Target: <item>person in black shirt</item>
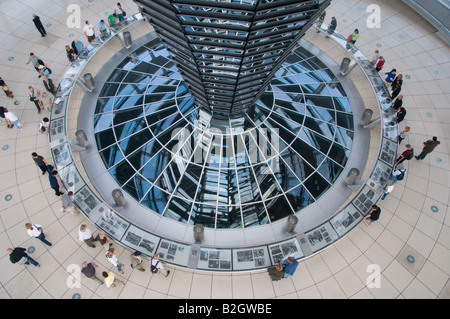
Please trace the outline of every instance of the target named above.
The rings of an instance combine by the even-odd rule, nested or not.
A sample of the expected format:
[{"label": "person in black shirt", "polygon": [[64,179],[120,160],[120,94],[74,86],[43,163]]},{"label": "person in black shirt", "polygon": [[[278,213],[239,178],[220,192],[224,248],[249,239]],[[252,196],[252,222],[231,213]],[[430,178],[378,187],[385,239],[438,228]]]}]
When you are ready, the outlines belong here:
[{"label": "person in black shirt", "polygon": [[15,249],[9,248],[5,251],[9,254],[11,263],[15,264],[17,263],[22,264],[22,260],[23,262],[24,260],[23,264],[27,265],[32,264],[37,267],[40,267],[40,264],[37,262],[26,253],[26,249],[21,247],[16,247]]},{"label": "person in black shirt", "polygon": [[372,209],[370,213],[364,217],[364,221],[367,223],[368,222],[369,227],[374,221],[378,220],[381,212],[381,209],[376,205],[372,205]]},{"label": "person in black shirt", "polygon": [[37,29],[41,34],[41,37],[45,37],[47,34],[45,29],[40,20],[39,16],[38,16],[35,14],[33,14],[33,18],[32,20],[34,23]]},{"label": "person in black shirt", "polygon": [[104,284],[104,282],[95,275],[95,268],[99,268],[98,267],[95,263],[87,263],[87,261],[83,261],[81,265],[82,268],[81,271],[82,276],[89,278],[99,283],[100,284]]},{"label": "person in black shirt", "polygon": [[396,112],[396,120],[397,124],[402,122],[404,119],[406,115],[406,113],[407,113],[405,108],[403,107],[399,107]]},{"label": "person in black shirt", "polygon": [[403,101],[403,95],[399,95],[392,104],[392,109],[393,107],[396,111],[397,110],[401,107],[402,107]]},{"label": "person in black shirt", "polygon": [[31,154],[33,159],[35,162],[36,166],[38,166],[41,170],[43,175],[47,172],[48,168],[48,164],[44,158],[40,155],[39,155],[35,152],[34,152]]}]

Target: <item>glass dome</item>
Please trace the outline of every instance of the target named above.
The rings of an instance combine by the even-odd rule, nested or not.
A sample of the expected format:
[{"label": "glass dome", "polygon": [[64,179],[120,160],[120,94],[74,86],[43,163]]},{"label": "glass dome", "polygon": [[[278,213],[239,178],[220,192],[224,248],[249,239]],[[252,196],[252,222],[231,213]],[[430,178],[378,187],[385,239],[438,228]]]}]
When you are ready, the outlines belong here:
[{"label": "glass dome", "polygon": [[354,133],[353,114],[345,91],[333,74],[319,59],[303,48],[299,48],[286,60],[256,104],[251,107],[243,117],[226,119],[217,118],[197,105],[187,89],[181,76],[164,45],[148,43],[131,54],[116,67],[104,85],[97,101],[94,118],[94,129],[97,148],[104,165],[120,187],[149,211],[188,225],[201,224],[208,228],[222,229],[245,228],[277,221],[295,213],[318,200],[333,184],[343,170],[351,153]]}]

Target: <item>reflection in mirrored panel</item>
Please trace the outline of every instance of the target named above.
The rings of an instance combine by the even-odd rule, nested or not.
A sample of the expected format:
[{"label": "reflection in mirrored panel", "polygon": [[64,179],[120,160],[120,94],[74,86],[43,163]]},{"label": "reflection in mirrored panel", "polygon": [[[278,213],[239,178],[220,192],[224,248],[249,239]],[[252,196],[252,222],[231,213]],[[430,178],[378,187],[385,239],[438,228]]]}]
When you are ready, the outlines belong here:
[{"label": "reflection in mirrored panel", "polygon": [[[189,225],[201,224],[208,228],[223,229],[245,228],[273,223],[295,213],[313,203],[329,190],[343,171],[349,157],[353,142],[354,130],[353,115],[345,90],[327,66],[304,48],[297,49],[284,63],[258,101],[241,117],[225,119],[212,116],[211,111],[197,106],[164,46],[149,43],[136,50],[118,64],[102,88],[96,104],[94,118],[95,139],[100,156],[109,172],[122,189],[152,213]],[[208,92],[226,94],[227,84],[224,79]],[[217,263],[215,259],[204,268],[227,266],[225,259]],[[251,92],[251,87],[242,87],[243,92]]]}]

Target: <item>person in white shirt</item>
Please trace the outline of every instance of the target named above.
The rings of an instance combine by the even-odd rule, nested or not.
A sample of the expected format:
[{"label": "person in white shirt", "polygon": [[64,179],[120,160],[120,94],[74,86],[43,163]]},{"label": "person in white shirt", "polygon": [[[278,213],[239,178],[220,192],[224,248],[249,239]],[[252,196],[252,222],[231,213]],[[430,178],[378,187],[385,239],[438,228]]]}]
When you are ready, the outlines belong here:
[{"label": "person in white shirt", "polygon": [[152,257],[150,266],[152,274],[153,273],[160,273],[166,277],[169,275],[170,271],[165,268],[162,263],[159,259],[159,254],[157,253],[155,253],[153,259]]},{"label": "person in white shirt", "polygon": [[120,3],[118,2],[114,8],[114,14],[115,12],[119,20],[119,22],[123,21],[125,18],[125,14],[126,14],[122,7]]},{"label": "person in white shirt", "polygon": [[106,257],[110,263],[117,267],[118,271],[122,274],[125,272],[121,269],[124,267],[122,263],[119,262],[117,257],[114,253],[114,248],[112,248],[106,253]]},{"label": "person in white shirt", "polygon": [[95,30],[93,25],[87,20],[86,20],[84,28],[84,33],[89,43],[91,43],[95,38]]},{"label": "person in white shirt", "polygon": [[375,65],[377,62],[380,56],[379,51],[380,50],[375,50],[374,52],[374,56],[371,58],[370,63],[373,65]]},{"label": "person in white shirt", "polygon": [[43,232],[42,225],[36,224],[26,223],[25,226],[29,235],[32,237],[34,237],[40,240],[45,244],[49,246],[52,246],[52,244],[48,241],[45,239],[45,236]]},{"label": "person in white shirt", "polygon": [[42,121],[39,124],[38,134],[39,133],[41,133],[42,134],[46,132],[48,135],[49,125],[49,119],[46,117],[44,117]]},{"label": "person in white shirt", "polygon": [[87,246],[94,248],[97,247],[92,242],[96,240],[93,238],[93,234],[91,230],[84,224],[83,224],[79,226],[78,240],[83,241],[87,244]]},{"label": "person in white shirt", "polygon": [[382,190],[383,194],[381,200],[384,200],[388,194],[389,194],[393,191],[395,183],[391,180],[389,178],[386,182],[386,187]]},{"label": "person in white shirt", "polygon": [[13,112],[9,111],[9,109],[5,107],[4,109],[4,113],[5,119],[9,121],[13,124],[15,125],[18,130],[22,130],[23,129],[23,125],[19,120],[18,118]]}]

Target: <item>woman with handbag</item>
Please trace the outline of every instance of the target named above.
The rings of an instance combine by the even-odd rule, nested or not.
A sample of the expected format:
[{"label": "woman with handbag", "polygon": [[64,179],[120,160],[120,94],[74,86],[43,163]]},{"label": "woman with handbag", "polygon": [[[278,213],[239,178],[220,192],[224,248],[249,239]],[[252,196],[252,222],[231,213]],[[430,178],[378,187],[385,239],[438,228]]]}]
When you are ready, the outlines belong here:
[{"label": "woman with handbag", "polygon": [[347,42],[354,44],[355,44],[358,39],[360,35],[359,30],[357,29],[355,29],[353,33],[349,35],[348,39],[347,37]]},{"label": "woman with handbag", "polygon": [[119,20],[119,22],[121,22],[125,19],[126,13],[123,9],[120,3],[118,2],[115,7],[114,10],[114,14],[115,12]]},{"label": "woman with handbag", "polygon": [[11,92],[9,88],[6,84],[4,80],[0,77],[0,85],[8,98],[14,98],[14,95],[12,91]]},{"label": "woman with handbag", "polygon": [[35,105],[38,111],[38,115],[39,113],[40,115],[41,109],[45,109],[39,99],[41,92],[36,88],[34,88],[31,86],[28,87],[28,92],[30,99],[30,101],[34,102]]}]

